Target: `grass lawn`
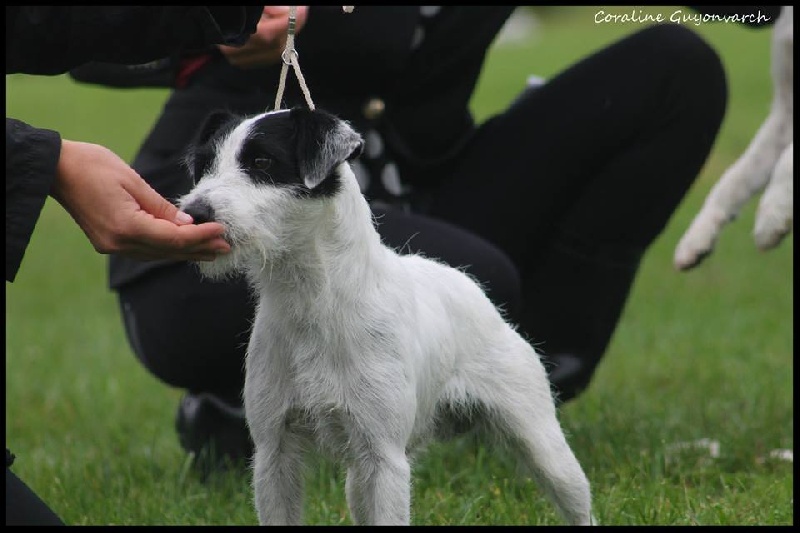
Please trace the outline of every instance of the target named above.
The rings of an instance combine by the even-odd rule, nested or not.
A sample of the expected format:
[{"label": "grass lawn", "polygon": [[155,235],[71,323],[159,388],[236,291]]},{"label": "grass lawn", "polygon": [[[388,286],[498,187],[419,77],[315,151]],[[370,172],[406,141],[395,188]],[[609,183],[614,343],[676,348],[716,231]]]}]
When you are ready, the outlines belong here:
[{"label": "grass lawn", "polygon": [[[768,63],[770,32],[728,24],[691,26],[719,50],[730,82],[730,105],[714,151],[693,190],[646,257],[613,343],[588,392],[561,410],[563,425],[593,485],[596,515],[602,524],[719,525],[793,525],[793,463],[768,457],[772,449],[793,449],[793,236],[769,253],[758,252],[751,238],[755,201],[724,232],[713,255],[695,271],[678,274],[671,265],[673,248],[718,176],[743,150],[768,112],[771,94]],[[256,524],[247,472],[218,474],[203,484],[189,468],[172,426],[180,391],[166,387],[142,369],[127,345],[113,294],[106,289],[105,262],[60,206],[48,200],[15,283],[6,285],[6,445],[19,456],[13,469],[70,524]],[[417,524],[560,524],[534,483],[517,477],[508,455],[465,438],[432,447],[415,469],[413,521]],[[13,76],[6,76],[6,115],[60,131],[67,138],[102,143],[129,160],[157,115],[167,93],[160,90],[112,90],[75,84],[67,78]],[[642,24],[594,24],[595,7],[539,10],[538,26],[529,38],[493,47],[473,104],[480,119],[507,105],[531,73],[547,77],[599,47],[641,28]],[[309,523],[349,524],[341,472],[322,459],[310,473],[306,515]],[[709,439],[719,444],[715,457],[704,447],[676,449],[673,444]],[[644,12],[669,14],[680,8],[646,8]]]}]

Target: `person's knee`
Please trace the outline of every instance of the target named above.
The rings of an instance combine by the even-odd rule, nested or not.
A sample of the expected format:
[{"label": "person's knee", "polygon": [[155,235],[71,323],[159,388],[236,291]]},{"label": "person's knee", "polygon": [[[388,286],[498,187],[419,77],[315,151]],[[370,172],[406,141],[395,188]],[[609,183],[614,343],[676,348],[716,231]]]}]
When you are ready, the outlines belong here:
[{"label": "person's knee", "polygon": [[650,40],[651,46],[659,49],[661,55],[666,59],[671,59],[682,64],[694,68],[699,76],[705,75],[718,75],[724,72],[720,56],[711,44],[697,32],[680,24],[658,24],[641,31],[641,38]]},{"label": "person's knee", "polygon": [[[691,29],[679,24],[658,24],[643,30],[638,37],[647,41],[646,48],[652,50],[656,67],[670,70],[679,81],[684,82],[698,100],[718,101],[725,105],[727,98],[727,83],[723,63],[716,49],[698,33]],[[703,98],[703,94],[708,94],[708,98]]]}]

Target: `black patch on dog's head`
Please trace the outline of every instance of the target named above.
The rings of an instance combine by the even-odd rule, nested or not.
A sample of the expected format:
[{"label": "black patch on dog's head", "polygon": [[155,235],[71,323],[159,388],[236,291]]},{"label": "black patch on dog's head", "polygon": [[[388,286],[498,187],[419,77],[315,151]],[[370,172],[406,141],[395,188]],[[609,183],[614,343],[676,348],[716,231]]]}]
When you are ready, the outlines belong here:
[{"label": "black patch on dog's head", "polygon": [[364,140],[347,123],[324,111],[295,108],[285,112],[266,114],[255,122],[239,154],[240,165],[253,181],[292,186],[298,191],[313,196],[329,196],[335,194],[339,185],[334,170],[339,164],[360,155]]},{"label": "black patch on dog's head", "polygon": [[184,162],[195,184],[205,173],[209,171],[215,155],[216,142],[229,132],[242,120],[242,116],[223,110],[211,112],[206,118],[191,146],[184,157]]},{"label": "black patch on dog's head", "polygon": [[296,143],[297,129],[288,111],[276,113],[270,113],[257,120],[252,126],[249,134],[242,146],[238,155],[239,166],[243,169],[254,183],[264,183],[268,184],[300,187],[304,185],[300,174],[298,162],[294,148]]}]

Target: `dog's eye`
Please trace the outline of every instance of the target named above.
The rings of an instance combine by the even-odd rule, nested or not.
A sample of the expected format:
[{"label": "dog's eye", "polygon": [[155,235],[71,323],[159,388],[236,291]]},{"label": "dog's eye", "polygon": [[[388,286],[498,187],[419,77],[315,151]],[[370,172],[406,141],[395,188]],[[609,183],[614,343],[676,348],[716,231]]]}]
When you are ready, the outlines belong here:
[{"label": "dog's eye", "polygon": [[270,168],[273,163],[273,159],[269,158],[260,157],[253,160],[253,165],[256,169],[261,170],[266,170]]}]

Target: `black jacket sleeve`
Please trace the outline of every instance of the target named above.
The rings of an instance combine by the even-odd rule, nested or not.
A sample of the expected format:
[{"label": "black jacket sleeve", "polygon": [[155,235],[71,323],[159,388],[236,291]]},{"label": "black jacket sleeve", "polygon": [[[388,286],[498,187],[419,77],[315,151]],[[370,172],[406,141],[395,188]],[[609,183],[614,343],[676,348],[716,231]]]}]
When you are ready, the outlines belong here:
[{"label": "black jacket sleeve", "polygon": [[[233,45],[243,44],[256,28],[264,6],[6,6],[6,73],[59,74],[89,61],[102,61],[122,63],[143,63],[178,53],[222,43]],[[55,177],[61,146],[60,135],[53,131],[34,128],[20,121],[6,118],[6,281],[14,281],[26,248]]]},{"label": "black jacket sleeve", "polygon": [[89,61],[135,64],[148,62],[181,51],[204,48],[213,44],[243,44],[256,27],[264,6],[6,6],[6,73],[58,74]]},{"label": "black jacket sleeve", "polygon": [[6,118],[6,281],[13,281],[53,181],[60,153],[61,139],[58,133],[50,130],[34,128],[18,120]]}]

